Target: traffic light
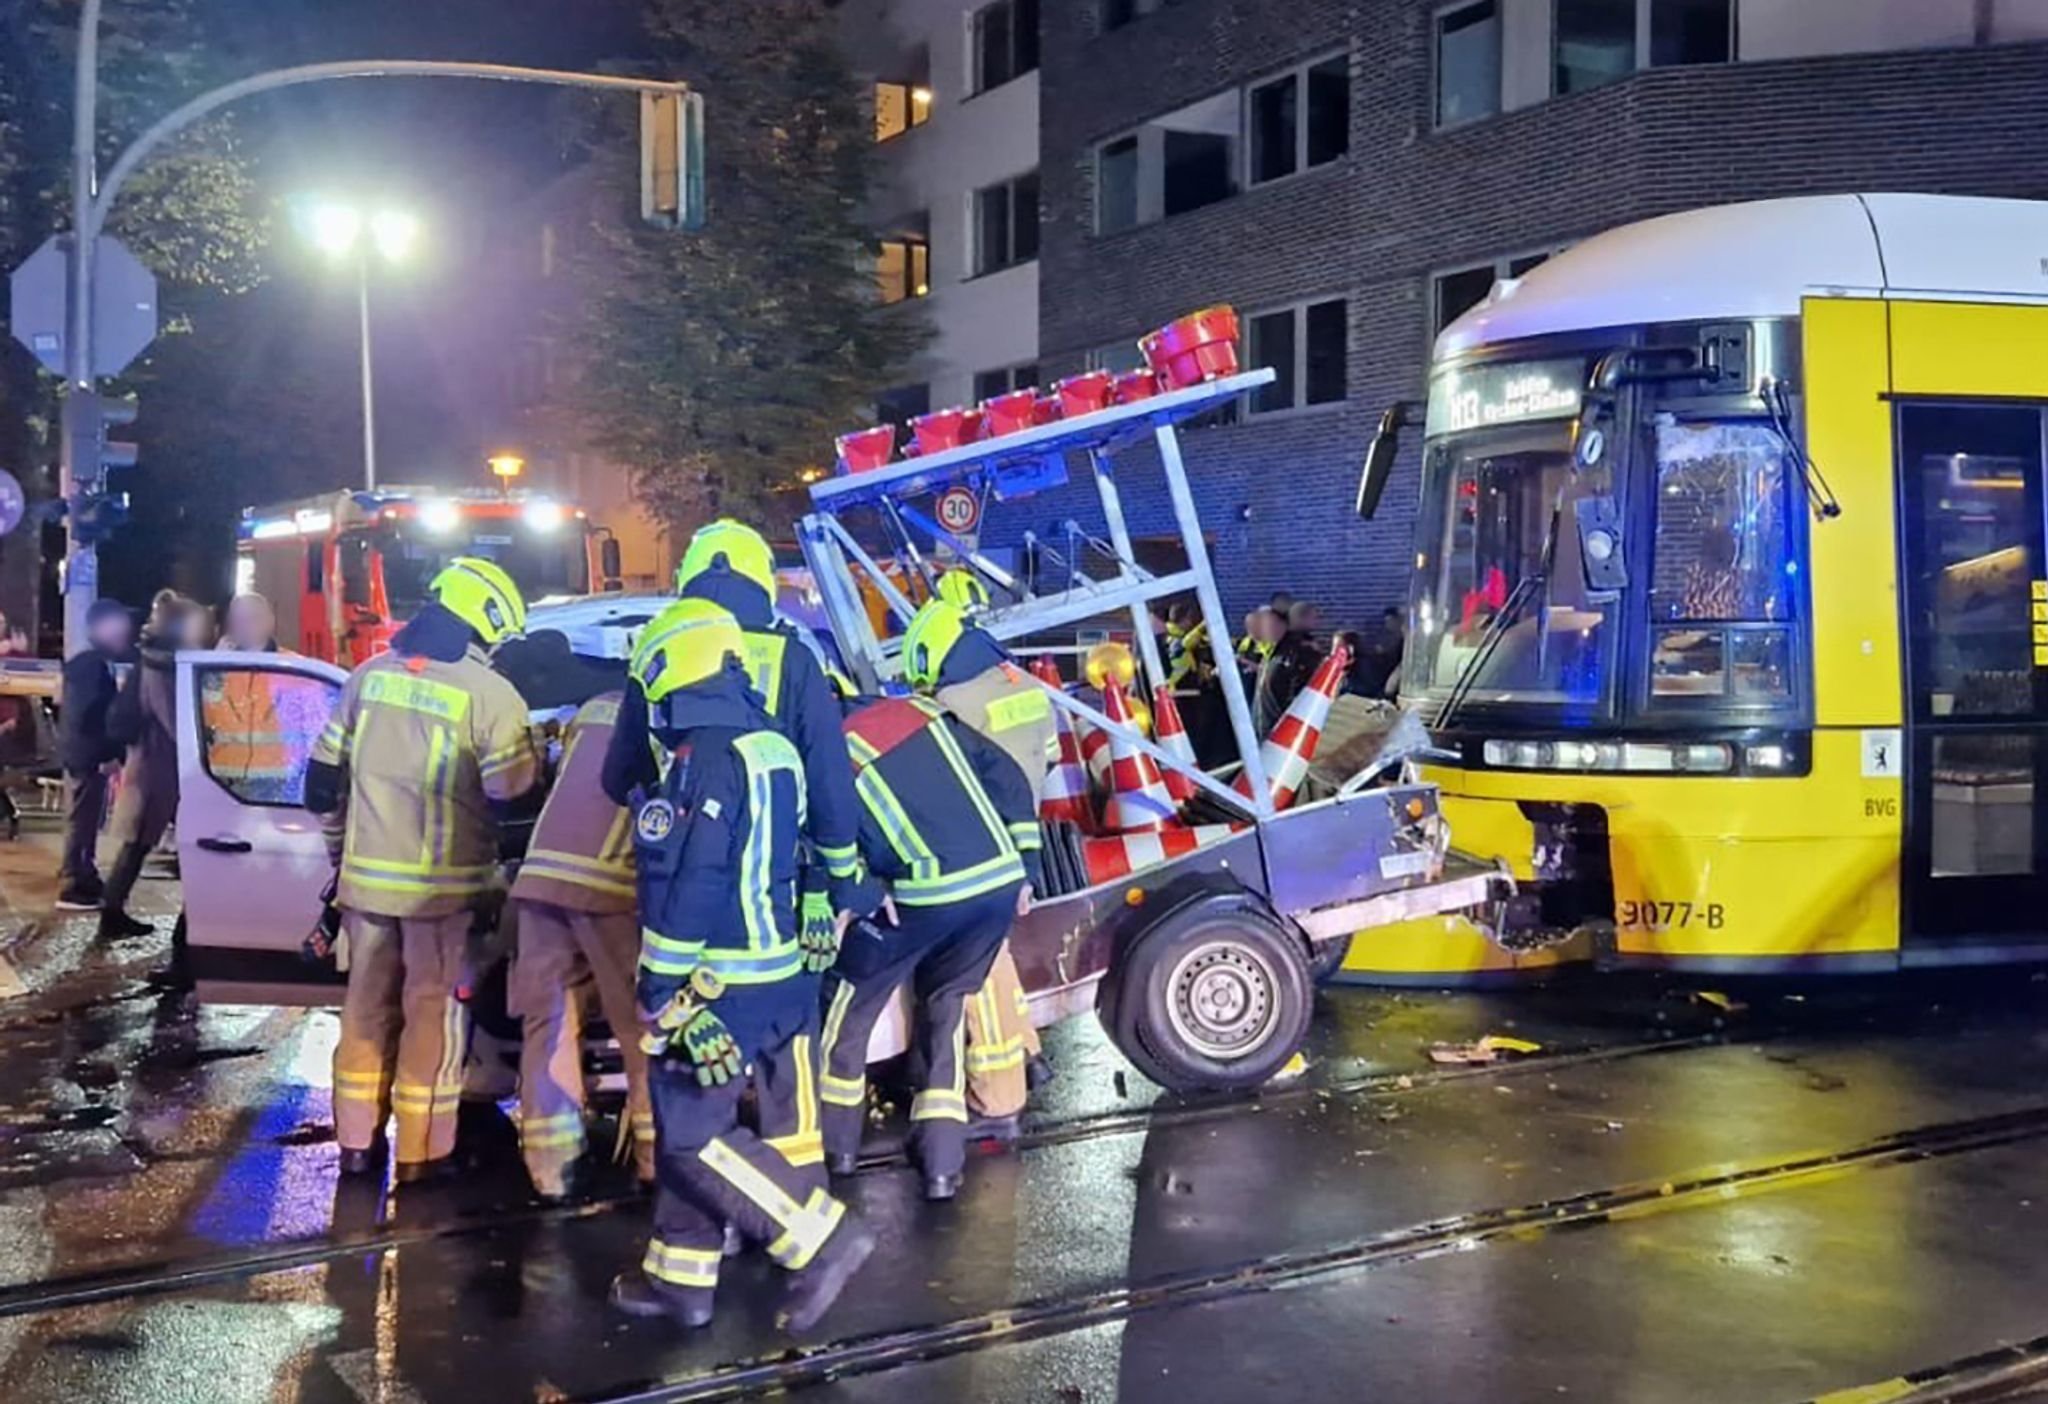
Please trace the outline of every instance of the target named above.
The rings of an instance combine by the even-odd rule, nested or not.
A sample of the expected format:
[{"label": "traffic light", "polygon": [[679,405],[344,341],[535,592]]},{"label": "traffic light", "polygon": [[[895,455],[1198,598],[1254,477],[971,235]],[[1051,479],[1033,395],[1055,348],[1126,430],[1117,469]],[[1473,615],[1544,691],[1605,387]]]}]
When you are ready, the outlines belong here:
[{"label": "traffic light", "polygon": [[135,467],[139,452],[136,443],[110,438],[110,431],[132,424],[138,416],[138,402],[132,398],[114,399],[89,391],[73,391],[66,400],[64,410],[78,450],[74,462],[75,487],[82,492],[103,481],[109,469]]},{"label": "traffic light", "polygon": [[706,220],[703,162],[703,102],[700,94],[683,91],[643,92],[641,98],[641,200],[643,220],[662,228],[700,230]]}]

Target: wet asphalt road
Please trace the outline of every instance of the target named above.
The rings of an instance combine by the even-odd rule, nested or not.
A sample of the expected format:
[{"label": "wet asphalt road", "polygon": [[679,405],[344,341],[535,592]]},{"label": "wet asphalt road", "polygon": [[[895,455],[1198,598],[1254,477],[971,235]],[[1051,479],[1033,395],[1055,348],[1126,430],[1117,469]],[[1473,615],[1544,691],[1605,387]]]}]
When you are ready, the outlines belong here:
[{"label": "wet asphalt road", "polygon": [[[1923,983],[1731,989],[1749,1007],[1728,1015],[1680,985],[1608,978],[1522,994],[1327,993],[1308,1078],[1255,1099],[1160,1101],[1083,1020],[1048,1041],[1061,1071],[1016,1155],[980,1158],[957,1204],[928,1209],[879,1130],[871,1167],[845,1190],[885,1246],[812,1339],[775,1336],[773,1273],[751,1259],[730,1267],[717,1322],[699,1337],[608,1316],[601,1299],[611,1274],[638,1256],[646,1213],[621,1185],[577,1212],[533,1210],[495,1113],[474,1119],[478,1166],[458,1185],[399,1194],[336,1184],[327,1092],[328,1014],[195,1008],[153,980],[164,936],[104,953],[72,918],[9,950],[34,991],[0,1006],[0,1399],[11,1401],[304,1401],[308,1404],[735,1398],[788,1388],[812,1400],[1231,1401],[1262,1399],[1793,1401],[1884,1381],[2048,1334],[2048,985],[2025,974]],[[1505,1031],[1541,1042],[1542,1052],[1491,1070],[1432,1067],[1427,1045]]]}]

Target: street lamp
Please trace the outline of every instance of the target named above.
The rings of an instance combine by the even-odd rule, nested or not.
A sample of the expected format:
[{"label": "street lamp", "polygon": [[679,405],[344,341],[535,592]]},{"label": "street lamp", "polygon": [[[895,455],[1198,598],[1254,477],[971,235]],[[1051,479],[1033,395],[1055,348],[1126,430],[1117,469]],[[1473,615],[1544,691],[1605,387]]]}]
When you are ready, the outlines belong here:
[{"label": "street lamp", "polygon": [[375,428],[369,293],[369,274],[372,252],[389,264],[403,263],[411,254],[419,233],[418,221],[407,212],[385,209],[366,217],[360,210],[345,204],[324,201],[311,206],[305,221],[306,233],[315,247],[334,260],[353,258],[357,271],[363,431],[364,485],[368,490],[376,488]]}]

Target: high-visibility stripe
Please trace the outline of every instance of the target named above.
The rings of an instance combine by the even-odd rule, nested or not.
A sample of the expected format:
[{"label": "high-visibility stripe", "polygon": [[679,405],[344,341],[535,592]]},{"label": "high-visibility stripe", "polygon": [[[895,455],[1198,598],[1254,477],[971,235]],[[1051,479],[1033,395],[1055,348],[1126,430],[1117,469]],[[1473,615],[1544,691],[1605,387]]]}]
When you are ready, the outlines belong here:
[{"label": "high-visibility stripe", "polygon": [[1007,884],[1021,881],[1027,876],[1022,861],[1013,850],[994,858],[940,879],[923,881],[904,879],[891,883],[891,894],[899,904],[926,906],[962,901],[996,890]]},{"label": "high-visibility stripe", "polygon": [[948,1120],[964,1122],[968,1119],[964,1097],[949,1091],[927,1089],[914,1096],[910,1117],[913,1122],[928,1120]]},{"label": "high-visibility stripe", "polygon": [[930,880],[941,876],[938,860],[915,827],[892,789],[877,769],[870,767],[856,772],[856,790],[884,833],[896,855],[913,878]]},{"label": "high-visibility stripe", "polygon": [[391,707],[421,714],[448,724],[459,723],[467,714],[471,700],[470,694],[461,687],[392,668],[379,668],[365,675],[358,699],[366,705]]},{"label": "high-visibility stripe", "polygon": [[680,940],[666,936],[652,928],[643,926],[641,930],[641,947],[638,963],[641,968],[660,975],[686,977],[694,972],[702,962],[705,942]]},{"label": "high-visibility stripe", "polygon": [[556,850],[530,850],[521,865],[521,873],[548,878],[612,895],[630,897],[636,894],[633,869]]},{"label": "high-visibility stripe", "polygon": [[824,1155],[822,1135],[816,1131],[806,1132],[792,1132],[785,1136],[764,1138],[764,1143],[777,1151],[793,1168],[802,1168],[821,1163]]},{"label": "high-visibility stripe", "polygon": [[716,1174],[753,1203],[774,1222],[786,1230],[801,1219],[803,1208],[769,1177],[721,1138],[713,1137],[699,1150],[699,1158]]},{"label": "high-visibility stripe", "polygon": [[996,1049],[978,1046],[968,1051],[967,1062],[969,1071],[980,1074],[998,1073],[1022,1066],[1025,1061],[1025,1053],[1021,1042],[1013,1042]]},{"label": "high-visibility stripe", "polygon": [[990,801],[977,776],[945,724],[935,712],[929,731],[958,780],[962,791],[968,795],[988,829],[990,836],[999,850],[1015,847],[1010,843],[1006,826]]},{"label": "high-visibility stripe", "polygon": [[800,1218],[768,1245],[767,1252],[772,1259],[790,1271],[799,1271],[807,1266],[844,1217],[845,1205],[818,1189],[814,1189],[800,1213]]},{"label": "high-visibility stripe", "polygon": [[852,844],[840,846],[815,844],[815,851],[825,863],[829,874],[835,878],[856,877],[860,869],[860,858],[857,846]]},{"label": "high-visibility stripe", "polygon": [[778,717],[782,686],[782,673],[787,637],[779,633],[747,631],[742,634],[746,668],[752,686],[761,696],[769,716]]},{"label": "high-visibility stripe", "polygon": [[1013,823],[1006,827],[1015,848],[1021,853],[1039,850],[1042,846],[1041,831],[1036,820]]},{"label": "high-visibility stripe", "polygon": [[1048,718],[1051,712],[1051,703],[1043,690],[1034,683],[1028,691],[1021,691],[993,699],[987,704],[986,711],[990,732],[995,733],[1037,723]]},{"label": "high-visibility stripe", "polygon": [[671,1246],[658,1239],[650,1239],[642,1264],[643,1270],[648,1276],[680,1287],[709,1289],[716,1287],[722,1255],[721,1251]]}]

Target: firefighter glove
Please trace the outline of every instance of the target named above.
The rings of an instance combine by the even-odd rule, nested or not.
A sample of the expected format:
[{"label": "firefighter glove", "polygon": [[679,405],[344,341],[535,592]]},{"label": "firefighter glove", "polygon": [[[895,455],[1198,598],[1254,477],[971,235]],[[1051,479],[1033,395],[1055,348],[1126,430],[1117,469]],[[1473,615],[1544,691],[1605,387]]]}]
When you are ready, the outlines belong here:
[{"label": "firefighter glove", "polygon": [[724,1022],[708,1008],[699,1008],[680,1031],[671,1047],[671,1053],[692,1064],[699,1084],[705,1087],[723,1086],[739,1077],[743,1070],[743,1062],[737,1042]]},{"label": "firefighter glove", "polygon": [[829,894],[822,892],[806,892],[802,898],[799,938],[806,972],[821,973],[831,968],[837,957],[839,941],[838,925]]}]

